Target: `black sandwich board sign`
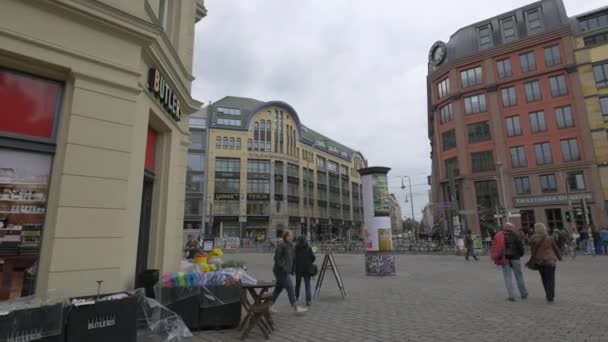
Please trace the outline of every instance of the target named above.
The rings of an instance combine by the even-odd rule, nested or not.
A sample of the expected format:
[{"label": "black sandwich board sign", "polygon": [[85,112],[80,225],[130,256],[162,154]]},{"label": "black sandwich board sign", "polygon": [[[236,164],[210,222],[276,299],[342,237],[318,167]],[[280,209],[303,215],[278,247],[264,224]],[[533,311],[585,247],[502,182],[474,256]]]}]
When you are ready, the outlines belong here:
[{"label": "black sandwich board sign", "polygon": [[326,254],[321,267],[317,281],[315,289],[314,297],[317,298],[320,292],[322,286],[326,271],[330,269],[333,273],[340,290],[343,298],[345,298],[347,294],[340,274],[337,265],[332,253]]}]

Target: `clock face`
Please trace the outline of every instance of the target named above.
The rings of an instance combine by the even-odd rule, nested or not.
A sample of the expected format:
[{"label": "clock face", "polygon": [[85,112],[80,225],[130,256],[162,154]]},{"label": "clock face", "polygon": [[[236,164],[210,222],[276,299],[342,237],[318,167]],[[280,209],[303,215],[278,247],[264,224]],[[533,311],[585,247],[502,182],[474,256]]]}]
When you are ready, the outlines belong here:
[{"label": "clock face", "polygon": [[446,56],[446,46],[444,42],[438,41],[432,47],[429,56],[429,62],[436,66],[440,65],[445,60]]}]

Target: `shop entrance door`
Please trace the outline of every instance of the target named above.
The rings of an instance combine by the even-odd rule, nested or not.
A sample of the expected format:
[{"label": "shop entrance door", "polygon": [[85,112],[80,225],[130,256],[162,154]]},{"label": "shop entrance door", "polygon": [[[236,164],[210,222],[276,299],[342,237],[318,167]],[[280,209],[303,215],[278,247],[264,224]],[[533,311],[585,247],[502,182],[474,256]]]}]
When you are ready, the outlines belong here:
[{"label": "shop entrance door", "polygon": [[151,214],[153,191],[153,177],[146,175],[144,178],[142,193],[142,198],[140,218],[140,222],[137,251],[136,272],[136,277],[142,272],[148,268],[148,256],[151,225]]}]

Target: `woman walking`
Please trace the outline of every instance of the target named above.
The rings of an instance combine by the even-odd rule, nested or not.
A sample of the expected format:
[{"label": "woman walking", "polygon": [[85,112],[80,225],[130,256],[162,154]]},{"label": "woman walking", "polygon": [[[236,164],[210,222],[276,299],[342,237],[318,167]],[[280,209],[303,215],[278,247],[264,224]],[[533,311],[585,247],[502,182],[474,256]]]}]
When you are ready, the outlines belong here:
[{"label": "woman walking", "polygon": [[539,271],[546,295],[546,300],[551,303],[554,301],[555,293],[555,276],[556,264],[558,260],[562,260],[559,250],[553,238],[548,236],[546,226],[542,223],[537,223],[535,226],[535,233],[531,241],[532,251],[532,255],[529,263],[531,268],[535,268]]},{"label": "woman walking", "polygon": [[299,300],[302,279],[304,280],[306,300],[306,306],[310,306],[311,300],[311,290],[310,283],[311,277],[315,275],[314,266],[315,256],[304,236],[300,236],[297,240],[295,251],[295,271],[296,277],[295,294],[296,300]]},{"label": "woman walking", "polygon": [[[291,305],[296,313],[303,313],[308,309],[297,306],[294,290],[293,282],[290,275],[293,274],[294,262],[294,253],[293,236],[290,231],[286,231],[283,235],[282,242],[278,244],[275,252],[273,272],[275,276],[276,282],[273,295],[273,302],[274,304],[284,288],[286,290]],[[271,312],[276,313],[275,309],[271,307]]]}]

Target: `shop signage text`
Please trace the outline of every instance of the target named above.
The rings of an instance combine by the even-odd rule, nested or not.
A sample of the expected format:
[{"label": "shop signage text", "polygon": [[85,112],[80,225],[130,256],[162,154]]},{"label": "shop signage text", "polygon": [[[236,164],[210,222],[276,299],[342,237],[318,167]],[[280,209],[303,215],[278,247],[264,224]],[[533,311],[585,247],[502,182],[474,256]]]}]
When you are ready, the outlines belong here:
[{"label": "shop signage text", "polygon": [[258,193],[248,193],[247,195],[247,199],[250,200],[263,200],[265,201],[270,199],[270,194]]},{"label": "shop signage text", "polygon": [[156,68],[150,68],[148,76],[148,88],[155,96],[174,120],[179,121],[181,120],[181,104],[174,90],[169,85],[167,81]]},{"label": "shop signage text", "polygon": [[573,193],[571,194],[565,194],[547,195],[537,196],[515,197],[513,198],[515,206],[538,205],[565,204],[569,201],[573,202],[583,200],[592,201],[593,199],[592,193]]},{"label": "shop signage text", "polygon": [[214,196],[215,200],[239,200],[239,198],[240,198],[238,193],[215,193]]}]

